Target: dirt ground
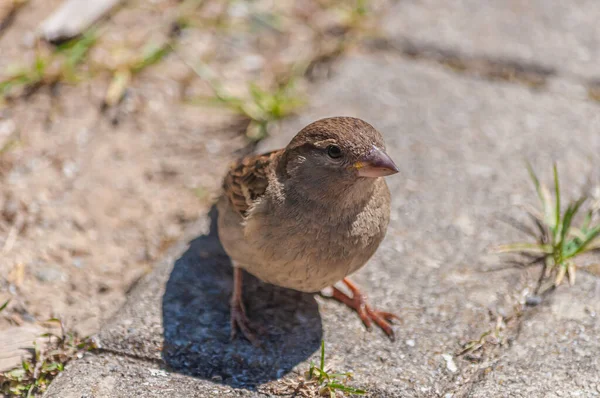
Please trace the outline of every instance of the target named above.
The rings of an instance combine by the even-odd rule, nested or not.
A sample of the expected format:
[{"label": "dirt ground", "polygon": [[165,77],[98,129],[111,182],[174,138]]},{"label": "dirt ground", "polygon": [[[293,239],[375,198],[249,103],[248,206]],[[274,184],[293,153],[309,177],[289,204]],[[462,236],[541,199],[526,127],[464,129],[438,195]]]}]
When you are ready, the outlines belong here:
[{"label": "dirt ground", "polygon": [[[249,118],[221,108],[193,105],[188,100],[197,96],[213,96],[212,88],[189,67],[200,60],[210,66],[221,85],[231,94],[246,96],[249,81],[269,90],[300,63],[312,66],[341,52],[361,10],[345,8],[334,1],[272,2],[194,2],[194,8],[183,8],[185,2],[159,0],[150,2],[131,1],[115,10],[99,24],[99,38],[77,70],[76,83],[49,75],[30,87],[18,87],[7,93],[0,114],[0,305],[10,298],[10,304],[0,317],[0,330],[60,316],[69,327],[84,335],[94,333],[123,303],[127,293],[196,216],[205,211],[219,191],[220,177],[231,159],[252,148],[244,134]],[[15,66],[34,64],[36,56],[53,54],[54,47],[37,41],[34,35],[39,24],[62,2],[30,0],[11,13],[0,14],[0,82],[10,76]],[[170,41],[176,50],[132,76],[122,99],[110,107],[105,104],[113,76],[149,45]]]}]

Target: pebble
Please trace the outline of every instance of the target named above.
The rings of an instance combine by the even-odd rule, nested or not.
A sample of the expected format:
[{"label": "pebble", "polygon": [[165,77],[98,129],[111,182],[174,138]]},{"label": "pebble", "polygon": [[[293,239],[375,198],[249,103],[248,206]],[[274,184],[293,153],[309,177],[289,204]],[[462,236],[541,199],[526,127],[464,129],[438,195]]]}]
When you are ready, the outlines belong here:
[{"label": "pebble", "polygon": [[527,306],[536,306],[542,303],[542,298],[541,296],[533,295],[529,295],[531,296],[527,296],[525,301]]},{"label": "pebble", "polygon": [[160,369],[148,369],[151,375],[152,376],[156,377],[157,376],[162,376],[164,377],[168,375],[164,370]]},{"label": "pebble", "polygon": [[10,119],[6,120],[0,121],[0,140],[4,139],[9,136],[13,134],[16,130],[16,125],[14,121]]},{"label": "pebble", "polygon": [[62,171],[65,177],[72,179],[76,175],[78,171],[78,167],[76,163],[72,161],[68,161],[66,162],[65,162],[62,168]]},{"label": "pebble", "polygon": [[74,257],[72,261],[73,266],[80,269],[84,267],[85,265],[85,263],[83,259],[79,257]]},{"label": "pebble", "polygon": [[449,354],[442,354],[443,359],[445,360],[447,369],[451,372],[454,373],[458,370],[457,366],[455,363],[453,359],[453,356]]},{"label": "pebble", "polygon": [[45,267],[36,271],[35,275],[37,279],[41,282],[52,282],[65,279],[64,273],[60,270],[56,268],[50,267]]},{"label": "pebble", "polygon": [[414,340],[410,339],[405,341],[406,345],[408,345],[410,347],[414,347],[416,344]]},{"label": "pebble", "polygon": [[258,70],[262,68],[264,64],[264,59],[262,56],[258,55],[248,55],[243,58],[242,63],[243,66],[246,71],[254,71]]},{"label": "pebble", "polygon": [[216,154],[220,152],[222,147],[221,141],[214,139],[213,140],[209,140],[205,145],[205,150],[211,154]]},{"label": "pebble", "polygon": [[476,229],[474,224],[472,220],[465,213],[454,220],[455,225],[463,234],[467,236],[471,236],[475,233]]}]

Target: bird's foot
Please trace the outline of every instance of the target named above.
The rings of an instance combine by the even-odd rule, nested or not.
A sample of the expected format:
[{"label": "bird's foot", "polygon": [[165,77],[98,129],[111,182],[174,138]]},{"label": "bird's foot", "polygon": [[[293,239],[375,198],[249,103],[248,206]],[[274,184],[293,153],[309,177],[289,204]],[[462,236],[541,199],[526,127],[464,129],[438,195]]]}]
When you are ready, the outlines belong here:
[{"label": "bird's foot", "polygon": [[[230,315],[231,337],[232,342],[236,338],[238,329],[242,332],[243,336],[255,346],[260,348],[261,344],[254,331],[251,323],[247,316],[243,302],[242,295],[242,270],[234,266],[233,291],[230,302]],[[262,327],[257,329],[262,332]]]},{"label": "bird's foot", "polygon": [[260,347],[261,345],[259,340],[256,334],[253,330],[252,325],[246,314],[245,309],[242,302],[240,301],[238,302],[232,302],[230,308],[231,340],[233,341],[237,336],[238,329],[241,333],[241,334],[256,347]]},{"label": "bird's foot", "polygon": [[395,339],[395,335],[391,325],[391,321],[401,319],[393,313],[376,310],[371,307],[367,304],[365,295],[361,293],[357,286],[355,285],[349,280],[345,278],[343,282],[350,290],[352,292],[352,296],[348,295],[334,286],[332,298],[337,300],[345,304],[356,311],[369,332],[372,328],[373,322],[383,330],[393,342]]}]

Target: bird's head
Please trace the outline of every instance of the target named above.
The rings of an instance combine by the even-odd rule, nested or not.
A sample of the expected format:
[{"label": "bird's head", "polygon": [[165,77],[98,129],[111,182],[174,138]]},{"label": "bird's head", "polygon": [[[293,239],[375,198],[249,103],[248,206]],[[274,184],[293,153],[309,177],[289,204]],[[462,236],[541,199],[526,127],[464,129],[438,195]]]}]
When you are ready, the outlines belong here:
[{"label": "bird's head", "polygon": [[319,120],[310,124],[304,128],[294,137],[285,150],[285,171],[298,188],[310,190],[316,188],[322,191],[321,195],[338,193],[342,194],[353,186],[367,186],[373,183],[376,178],[387,176],[397,173],[398,169],[392,160],[385,152],[385,145],[382,135],[372,126],[361,119],[349,117],[334,117]]}]

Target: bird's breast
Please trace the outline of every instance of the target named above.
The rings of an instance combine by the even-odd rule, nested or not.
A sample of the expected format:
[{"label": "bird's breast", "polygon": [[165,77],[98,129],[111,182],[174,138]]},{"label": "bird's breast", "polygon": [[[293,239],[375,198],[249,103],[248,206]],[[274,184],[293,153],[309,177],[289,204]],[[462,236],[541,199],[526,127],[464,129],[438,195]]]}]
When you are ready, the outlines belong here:
[{"label": "bird's breast", "polygon": [[376,203],[365,207],[358,212],[326,214],[308,209],[295,214],[281,213],[282,206],[270,206],[266,203],[261,209],[260,204],[246,222],[244,235],[247,246],[257,255],[244,266],[248,271],[264,281],[293,289],[312,292],[320,290],[337,282],[362,267],[374,253],[385,235],[389,219],[389,208]]}]

